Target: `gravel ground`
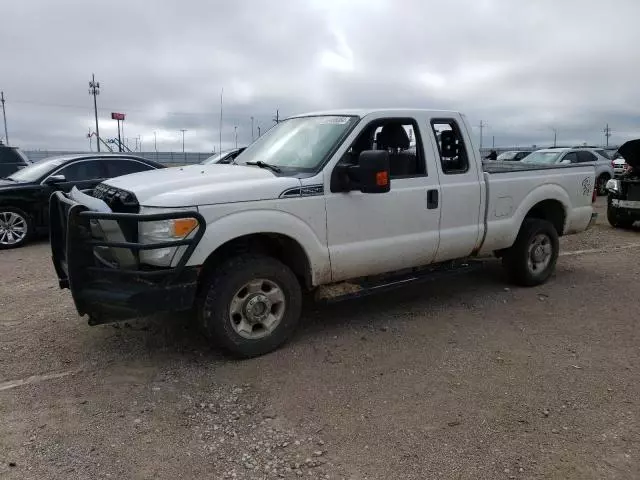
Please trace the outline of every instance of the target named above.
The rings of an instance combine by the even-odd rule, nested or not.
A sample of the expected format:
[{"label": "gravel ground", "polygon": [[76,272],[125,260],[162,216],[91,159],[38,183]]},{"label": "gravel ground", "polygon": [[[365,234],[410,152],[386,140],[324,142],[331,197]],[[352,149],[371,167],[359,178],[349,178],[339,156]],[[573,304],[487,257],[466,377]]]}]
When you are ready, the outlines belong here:
[{"label": "gravel ground", "polygon": [[614,231],[602,219],[590,232],[562,239],[563,249],[555,277],[545,286],[529,289],[508,287],[498,263],[491,260],[478,272],[327,307],[307,306],[301,328],[289,345],[265,357],[244,361],[229,360],[207,344],[186,318],[177,316],[138,320],[125,324],[90,327],[75,312],[69,293],[58,290],[45,241],[0,255],[0,477],[12,479],[176,478],[255,479],[285,478],[380,479],[632,479],[640,473],[640,333],[636,283],[640,274],[640,231]]}]

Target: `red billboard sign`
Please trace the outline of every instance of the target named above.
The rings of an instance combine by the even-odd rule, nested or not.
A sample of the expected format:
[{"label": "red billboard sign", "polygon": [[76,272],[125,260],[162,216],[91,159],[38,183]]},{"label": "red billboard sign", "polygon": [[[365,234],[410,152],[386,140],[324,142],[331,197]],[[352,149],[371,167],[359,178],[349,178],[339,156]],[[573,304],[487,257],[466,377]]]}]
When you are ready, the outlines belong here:
[{"label": "red billboard sign", "polygon": [[120,113],[112,112],[111,114],[111,118],[115,120],[119,120],[124,121],[125,119],[125,115],[124,113]]}]

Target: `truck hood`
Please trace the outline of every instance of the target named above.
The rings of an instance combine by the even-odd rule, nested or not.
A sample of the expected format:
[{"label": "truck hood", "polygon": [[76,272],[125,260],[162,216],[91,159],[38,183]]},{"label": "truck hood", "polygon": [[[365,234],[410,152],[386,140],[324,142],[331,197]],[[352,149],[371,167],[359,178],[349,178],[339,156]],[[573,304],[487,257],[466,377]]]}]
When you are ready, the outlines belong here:
[{"label": "truck hood", "polygon": [[134,193],[140,206],[177,207],[264,200],[278,198],[283,191],[295,187],[300,187],[300,179],[289,177],[280,177],[268,170],[250,166],[213,164],[215,165],[198,165],[152,170],[106,180],[104,184]]},{"label": "truck hood", "polygon": [[636,171],[640,171],[640,139],[635,139],[637,140],[632,140],[625,143],[619,147],[618,151],[625,161],[629,165]]}]

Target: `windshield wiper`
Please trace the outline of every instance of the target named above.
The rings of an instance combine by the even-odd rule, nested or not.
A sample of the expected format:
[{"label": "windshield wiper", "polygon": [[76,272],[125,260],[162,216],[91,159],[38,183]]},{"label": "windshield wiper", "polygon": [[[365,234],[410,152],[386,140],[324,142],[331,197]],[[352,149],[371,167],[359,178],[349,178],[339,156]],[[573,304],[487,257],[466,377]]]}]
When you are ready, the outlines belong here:
[{"label": "windshield wiper", "polygon": [[276,173],[281,173],[282,171],[279,167],[266,163],[262,161],[257,161],[253,162],[246,162],[245,165],[254,165],[259,167],[268,169]]}]

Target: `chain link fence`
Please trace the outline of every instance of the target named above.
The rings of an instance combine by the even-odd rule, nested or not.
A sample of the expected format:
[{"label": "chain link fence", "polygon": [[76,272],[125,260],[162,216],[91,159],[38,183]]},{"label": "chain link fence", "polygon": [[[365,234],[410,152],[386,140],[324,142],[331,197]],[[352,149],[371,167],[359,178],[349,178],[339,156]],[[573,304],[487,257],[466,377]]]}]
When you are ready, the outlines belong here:
[{"label": "chain link fence", "polygon": [[[190,164],[196,164],[215,154],[207,152],[129,152],[122,153],[141,157],[161,163],[165,165],[172,166]],[[48,157],[69,155],[86,154],[95,154],[98,152],[90,152],[73,150],[63,151],[33,150],[27,150],[23,152],[32,162],[36,162]],[[100,152],[108,154],[110,152]]]}]

